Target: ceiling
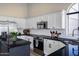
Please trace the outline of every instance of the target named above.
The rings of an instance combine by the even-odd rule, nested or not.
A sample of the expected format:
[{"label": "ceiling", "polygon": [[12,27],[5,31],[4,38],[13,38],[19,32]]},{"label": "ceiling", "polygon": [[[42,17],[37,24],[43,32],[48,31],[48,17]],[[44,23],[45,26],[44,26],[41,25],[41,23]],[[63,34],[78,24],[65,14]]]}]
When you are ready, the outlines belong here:
[{"label": "ceiling", "polygon": [[30,3],[32,4],[28,4],[28,9],[29,13],[28,11],[28,16],[36,16],[48,13],[60,11],[64,9],[67,9],[70,4],[71,3]]},{"label": "ceiling", "polygon": [[48,13],[50,13],[60,11],[64,9],[68,9],[66,8],[71,4],[69,3],[0,3],[0,16],[7,16],[20,17],[26,18],[29,17],[41,15]]}]

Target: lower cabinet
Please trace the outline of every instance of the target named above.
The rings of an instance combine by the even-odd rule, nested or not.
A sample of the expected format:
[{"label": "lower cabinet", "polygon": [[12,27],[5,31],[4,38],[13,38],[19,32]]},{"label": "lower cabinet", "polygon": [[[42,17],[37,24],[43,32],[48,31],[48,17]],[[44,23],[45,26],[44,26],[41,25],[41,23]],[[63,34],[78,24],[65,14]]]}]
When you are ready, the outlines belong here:
[{"label": "lower cabinet", "polygon": [[44,39],[44,54],[47,55],[48,55],[55,52],[56,51],[65,46],[62,42],[53,40]]},{"label": "lower cabinet", "polygon": [[68,52],[69,50],[68,55],[71,56],[79,56],[79,45],[76,45],[68,44]]},{"label": "lower cabinet", "polygon": [[24,45],[22,46],[14,47],[9,49],[9,55],[12,56],[30,56],[30,45]]}]

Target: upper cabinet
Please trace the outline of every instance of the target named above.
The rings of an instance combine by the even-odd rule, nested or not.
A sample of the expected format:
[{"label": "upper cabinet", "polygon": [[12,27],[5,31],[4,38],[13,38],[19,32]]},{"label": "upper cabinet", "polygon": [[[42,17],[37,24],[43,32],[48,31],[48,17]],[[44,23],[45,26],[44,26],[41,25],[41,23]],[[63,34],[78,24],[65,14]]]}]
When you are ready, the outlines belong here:
[{"label": "upper cabinet", "polygon": [[[65,20],[65,18],[63,18],[63,14],[65,17],[65,13],[64,15],[63,11],[59,11],[61,12],[56,12],[43,15],[39,16],[33,17],[26,19],[26,28],[32,28],[37,29],[37,23],[42,21],[46,21],[47,23],[47,28],[64,28],[62,27],[63,23],[62,20]],[[64,26],[65,26],[65,25],[64,24]]]}]

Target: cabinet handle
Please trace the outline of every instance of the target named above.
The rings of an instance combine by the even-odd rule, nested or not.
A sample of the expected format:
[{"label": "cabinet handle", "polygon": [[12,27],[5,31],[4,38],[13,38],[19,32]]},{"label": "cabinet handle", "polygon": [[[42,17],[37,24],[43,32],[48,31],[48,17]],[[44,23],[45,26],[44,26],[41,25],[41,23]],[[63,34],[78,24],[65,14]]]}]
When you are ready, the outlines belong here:
[{"label": "cabinet handle", "polygon": [[51,44],[49,44],[49,48],[51,48]]}]

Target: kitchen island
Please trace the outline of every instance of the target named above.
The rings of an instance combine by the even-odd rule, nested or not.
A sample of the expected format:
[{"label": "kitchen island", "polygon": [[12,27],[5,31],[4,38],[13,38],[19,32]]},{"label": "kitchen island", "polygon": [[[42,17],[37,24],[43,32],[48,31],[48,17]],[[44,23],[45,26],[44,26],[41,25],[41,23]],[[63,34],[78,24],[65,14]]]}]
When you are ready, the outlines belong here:
[{"label": "kitchen island", "polygon": [[9,56],[30,56],[30,44],[31,42],[20,39],[18,39],[14,42],[8,41],[4,41],[0,40],[1,45],[0,54],[2,56],[6,55]]}]

